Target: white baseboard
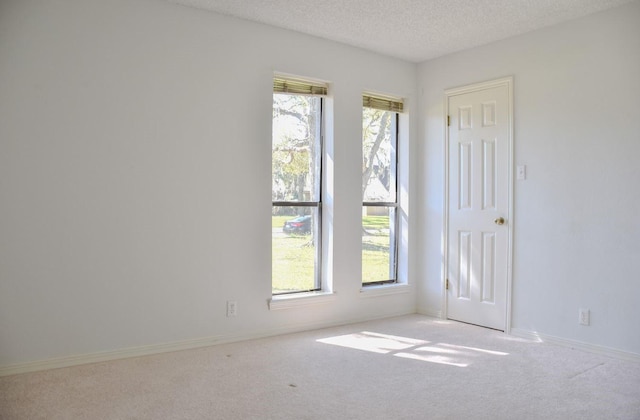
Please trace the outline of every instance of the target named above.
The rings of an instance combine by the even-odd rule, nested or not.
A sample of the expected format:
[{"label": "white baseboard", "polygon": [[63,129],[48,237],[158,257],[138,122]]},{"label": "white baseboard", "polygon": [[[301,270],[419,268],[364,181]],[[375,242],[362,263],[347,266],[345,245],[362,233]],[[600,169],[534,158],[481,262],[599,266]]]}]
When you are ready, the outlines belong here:
[{"label": "white baseboard", "polygon": [[553,336],[517,328],[512,328],[510,334],[517,337],[559,345],[597,354],[603,355],[614,358],[631,361],[640,362],[640,354],[625,351],[603,346]]},{"label": "white baseboard", "polygon": [[72,366],[142,356],[168,352],[199,348],[221,343],[225,341],[215,337],[181,341],[180,342],[166,343],[101,352],[55,358],[11,365],[0,367],[0,377],[4,376]]},{"label": "white baseboard", "polygon": [[435,318],[442,318],[442,311],[434,311],[422,308],[419,308],[417,312],[418,314],[427,316]]},{"label": "white baseboard", "polygon": [[395,313],[385,314],[385,316],[350,319],[341,321],[294,324],[268,330],[248,332],[248,333],[208,337],[169,343],[165,343],[101,352],[55,358],[31,362],[10,365],[0,366],[0,377],[31,372],[109,361],[176,351],[188,350],[222,344],[269,337],[285,334],[307,331],[381,319],[414,314],[414,311],[402,311]]}]

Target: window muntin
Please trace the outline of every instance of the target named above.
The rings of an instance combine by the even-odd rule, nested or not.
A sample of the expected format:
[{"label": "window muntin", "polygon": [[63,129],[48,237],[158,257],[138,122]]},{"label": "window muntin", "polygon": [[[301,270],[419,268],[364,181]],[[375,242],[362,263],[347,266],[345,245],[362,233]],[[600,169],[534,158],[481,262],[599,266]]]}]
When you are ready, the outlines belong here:
[{"label": "window muntin", "polygon": [[273,295],[321,290],[321,231],[322,209],[321,203],[322,179],[322,96],[303,94],[274,93],[273,98],[272,169],[272,291]]},{"label": "window muntin", "polygon": [[397,163],[398,113],[388,110],[363,107],[363,164],[362,177],[363,199],[362,224],[362,284],[368,285],[397,282],[398,229],[397,198]]}]

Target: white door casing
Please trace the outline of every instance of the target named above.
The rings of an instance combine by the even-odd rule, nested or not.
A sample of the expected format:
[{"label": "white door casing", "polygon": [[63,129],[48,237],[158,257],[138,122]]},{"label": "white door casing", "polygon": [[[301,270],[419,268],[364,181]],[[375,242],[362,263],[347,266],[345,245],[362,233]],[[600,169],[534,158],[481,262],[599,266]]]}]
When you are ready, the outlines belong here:
[{"label": "white door casing", "polygon": [[445,318],[471,323],[508,332],[510,327],[512,208],[512,182],[513,124],[512,77],[445,91],[445,108],[447,112],[445,171],[445,213],[444,236],[445,246],[443,288]]}]

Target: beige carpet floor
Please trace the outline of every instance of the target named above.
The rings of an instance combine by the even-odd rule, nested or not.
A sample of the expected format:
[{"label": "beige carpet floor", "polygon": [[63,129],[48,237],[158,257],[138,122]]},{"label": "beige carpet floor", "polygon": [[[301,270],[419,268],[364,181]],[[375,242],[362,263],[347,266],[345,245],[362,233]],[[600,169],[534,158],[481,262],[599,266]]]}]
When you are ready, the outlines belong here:
[{"label": "beige carpet floor", "polygon": [[407,316],[205,348],[52,370],[0,378],[0,418],[4,420],[43,419],[461,419],[640,419],[640,363],[620,360],[568,348],[516,338],[496,331],[417,315]]}]

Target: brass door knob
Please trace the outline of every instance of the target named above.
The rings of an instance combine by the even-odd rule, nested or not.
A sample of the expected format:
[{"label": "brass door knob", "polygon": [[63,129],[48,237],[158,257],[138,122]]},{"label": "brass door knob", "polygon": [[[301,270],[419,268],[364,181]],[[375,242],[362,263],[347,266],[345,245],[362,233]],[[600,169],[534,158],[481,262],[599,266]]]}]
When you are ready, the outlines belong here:
[{"label": "brass door knob", "polygon": [[495,224],[500,225],[504,225],[505,223],[505,219],[502,217],[500,217],[494,220],[494,222]]}]

